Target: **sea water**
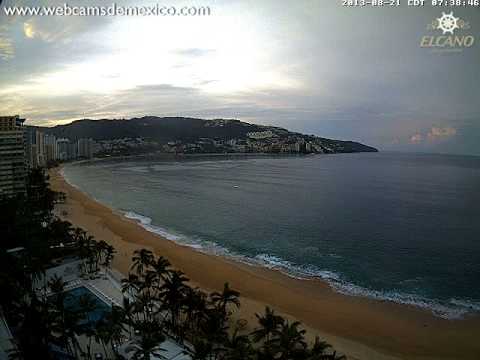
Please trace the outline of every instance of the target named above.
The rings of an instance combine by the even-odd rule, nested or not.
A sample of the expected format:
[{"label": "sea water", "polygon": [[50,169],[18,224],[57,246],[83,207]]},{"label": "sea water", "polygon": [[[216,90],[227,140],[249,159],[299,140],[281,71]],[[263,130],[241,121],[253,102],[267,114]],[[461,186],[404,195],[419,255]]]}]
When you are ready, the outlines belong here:
[{"label": "sea water", "polygon": [[459,318],[470,312],[480,311],[480,157],[391,153],[348,154],[280,157],[207,157],[170,160],[150,158],[113,159],[65,166],[63,172],[68,181],[101,202],[140,222],[142,226],[171,240],[216,255],[233,257],[240,261],[281,270],[294,277],[305,278],[319,277],[327,281],[339,292],[420,306],[446,318]]}]

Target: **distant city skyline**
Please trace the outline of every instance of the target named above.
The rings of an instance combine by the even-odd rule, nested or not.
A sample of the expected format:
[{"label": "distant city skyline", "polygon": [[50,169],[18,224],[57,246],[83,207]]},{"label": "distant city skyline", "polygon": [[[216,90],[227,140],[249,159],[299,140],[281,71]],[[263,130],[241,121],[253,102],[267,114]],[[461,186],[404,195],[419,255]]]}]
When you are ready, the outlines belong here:
[{"label": "distant city skyline", "polygon": [[[211,8],[210,16],[138,17],[109,16],[105,17],[14,17],[0,16],[0,115],[20,115],[28,124],[52,126],[83,118],[128,118],[146,115],[209,118],[232,118],[332,138],[358,141],[385,150],[472,154],[480,155],[480,105],[478,101],[480,42],[459,52],[439,52],[420,47],[422,37],[429,33],[428,26],[446,10],[468,22],[471,34],[479,34],[480,12],[467,8],[408,8],[405,0],[399,8],[343,8],[340,1],[301,1],[288,3],[270,0],[237,2],[212,0],[194,4]],[[64,5],[63,1],[5,0],[1,6],[21,6]],[[160,1],[123,0],[115,3],[124,6],[153,5]],[[105,1],[71,1],[69,5],[106,5]],[[179,8],[191,3],[172,1]]]}]

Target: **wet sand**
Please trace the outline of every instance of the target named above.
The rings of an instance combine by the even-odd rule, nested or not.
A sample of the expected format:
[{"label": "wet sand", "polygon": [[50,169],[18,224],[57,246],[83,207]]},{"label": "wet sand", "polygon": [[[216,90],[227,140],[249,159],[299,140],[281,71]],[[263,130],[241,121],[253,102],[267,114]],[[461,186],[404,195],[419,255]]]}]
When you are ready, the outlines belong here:
[{"label": "wet sand", "polygon": [[202,253],[178,244],[147,231],[134,221],[97,202],[66,182],[57,168],[50,172],[50,182],[53,190],[65,192],[67,198],[66,203],[57,206],[56,211],[62,218],[85,230],[99,240],[105,240],[118,250],[112,266],[124,274],[128,272],[133,250],[144,247],[168,258],[175,267],[184,271],[194,285],[209,291],[221,289],[227,280],[234,289],[241,291],[242,305],[235,317],[248,320],[250,329],[255,325],[255,313],[261,313],[267,304],[287,317],[297,319],[305,325],[311,339],[318,334],[350,359],[374,360],[413,359],[423,360],[444,359],[458,360],[469,359],[480,359],[480,317],[475,317],[459,320],[447,320],[436,317],[428,311],[411,306],[339,294],[332,290],[328,284],[320,280],[303,280],[295,279],[277,271],[236,262],[226,258]]}]

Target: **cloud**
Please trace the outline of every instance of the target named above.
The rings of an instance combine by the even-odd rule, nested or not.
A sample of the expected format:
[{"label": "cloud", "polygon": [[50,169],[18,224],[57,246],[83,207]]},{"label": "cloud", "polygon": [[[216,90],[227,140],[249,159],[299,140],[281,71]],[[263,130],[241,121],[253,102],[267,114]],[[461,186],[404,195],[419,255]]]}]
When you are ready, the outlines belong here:
[{"label": "cloud", "polygon": [[217,80],[203,80],[198,82],[197,81],[196,85],[201,86],[203,86],[208,85],[219,81]]},{"label": "cloud", "polygon": [[432,127],[430,131],[427,135],[427,139],[430,141],[434,141],[446,139],[456,135],[458,131],[454,128],[450,127]]},{"label": "cloud", "polygon": [[424,136],[422,134],[418,133],[413,135],[412,135],[409,140],[409,143],[414,144],[418,144],[423,142]]},{"label": "cloud", "polygon": [[3,60],[8,60],[14,57],[15,53],[12,40],[6,37],[3,37],[0,33],[0,59]]},{"label": "cloud", "polygon": [[[204,18],[52,17],[2,17],[0,29],[0,113],[19,113],[31,121],[51,124],[81,117],[130,117],[144,114],[161,115],[179,114],[204,117],[227,117],[274,125],[327,137],[362,141],[377,147],[398,150],[461,151],[466,153],[479,152],[480,104],[477,100],[480,81],[478,62],[480,47],[476,46],[460,54],[437,55],[418,48],[419,35],[425,31],[425,25],[438,14],[436,9],[427,10],[424,15],[403,5],[393,16],[386,8],[380,20],[376,11],[344,11],[337,2],[316,2],[301,0],[291,5],[287,11],[274,0],[261,0],[252,5],[224,0],[205,0],[203,4],[215,6],[215,16]],[[64,0],[6,0],[3,4],[40,6],[63,5]],[[117,4],[139,5],[153,2],[153,0],[118,0]],[[480,22],[480,14],[462,14],[460,8],[458,15],[474,23]],[[77,4],[102,5],[102,0],[78,0]],[[473,119],[469,129],[462,123],[466,119]],[[379,21],[389,32],[378,32]],[[448,85],[445,82],[445,69],[449,69]],[[361,41],[370,35],[370,42]]]},{"label": "cloud", "polygon": [[191,57],[199,57],[207,55],[215,52],[215,50],[213,49],[192,48],[191,48],[186,48],[188,49],[180,49],[175,51],[175,53],[182,56]]},{"label": "cloud", "polygon": [[11,38],[7,35],[8,26],[4,24],[4,25],[0,26],[0,60],[8,60],[14,57],[15,54],[13,42]]},{"label": "cloud", "polygon": [[134,93],[142,95],[149,94],[154,94],[161,95],[168,94],[174,92],[176,93],[181,92],[189,92],[196,91],[196,89],[189,87],[185,87],[175,86],[171,84],[155,84],[153,85],[145,85],[137,86],[133,89],[131,89],[124,91],[119,92],[121,93],[131,95]]},{"label": "cloud", "polygon": [[412,144],[433,143],[436,142],[446,140],[458,134],[456,129],[450,126],[442,127],[437,126],[433,126],[428,132],[422,133],[418,132],[410,136],[408,143]]}]

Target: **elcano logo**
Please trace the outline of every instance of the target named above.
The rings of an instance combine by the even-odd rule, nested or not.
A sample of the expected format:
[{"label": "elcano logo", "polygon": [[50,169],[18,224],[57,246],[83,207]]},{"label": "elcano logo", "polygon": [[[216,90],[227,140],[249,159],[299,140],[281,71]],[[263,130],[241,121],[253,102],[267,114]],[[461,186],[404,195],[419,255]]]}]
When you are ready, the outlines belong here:
[{"label": "elcano logo", "polygon": [[458,17],[455,17],[453,11],[449,13],[442,12],[442,16],[436,19],[428,25],[427,30],[436,32],[441,34],[423,36],[420,43],[420,47],[433,49],[439,51],[462,51],[463,49],[472,47],[475,42],[475,38],[473,35],[466,33],[471,27],[469,23]]}]

